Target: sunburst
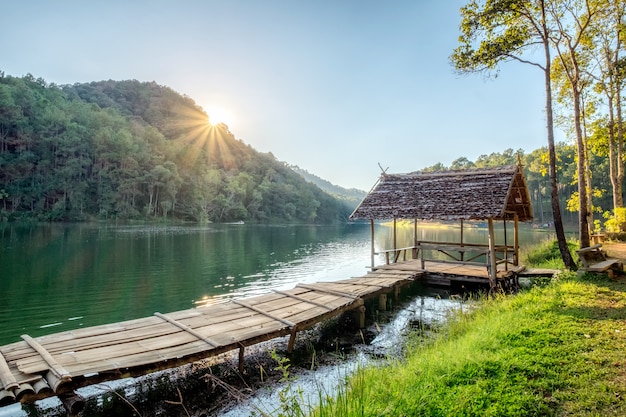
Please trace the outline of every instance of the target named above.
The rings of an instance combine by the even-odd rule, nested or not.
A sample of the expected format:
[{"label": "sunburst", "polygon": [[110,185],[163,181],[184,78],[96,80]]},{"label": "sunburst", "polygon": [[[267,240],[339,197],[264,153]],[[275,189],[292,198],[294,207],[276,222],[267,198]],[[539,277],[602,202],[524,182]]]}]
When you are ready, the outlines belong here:
[{"label": "sunburst", "polygon": [[218,125],[223,124],[227,126],[232,127],[235,119],[232,113],[226,109],[213,106],[205,106],[204,109],[209,117],[209,123],[213,125]]},{"label": "sunburst", "polygon": [[230,133],[226,124],[224,123],[211,122],[211,115],[206,113],[201,107],[181,106],[174,107],[173,111],[176,115],[177,123],[171,127],[177,131],[177,141],[184,145],[184,150],[180,157],[183,164],[188,167],[194,166],[197,162],[198,157],[204,155],[208,166],[220,159],[226,167],[231,166],[236,162],[227,137]]}]

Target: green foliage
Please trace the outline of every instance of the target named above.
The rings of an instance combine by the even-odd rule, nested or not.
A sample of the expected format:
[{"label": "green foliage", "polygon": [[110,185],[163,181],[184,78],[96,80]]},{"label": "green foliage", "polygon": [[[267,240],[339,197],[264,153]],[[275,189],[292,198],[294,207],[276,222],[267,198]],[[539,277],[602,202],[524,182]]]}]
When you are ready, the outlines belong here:
[{"label": "green foliage", "polygon": [[302,390],[298,388],[295,392],[293,389],[289,369],[291,364],[288,358],[279,356],[275,349],[270,352],[270,353],[273,360],[277,361],[277,366],[273,369],[281,372],[282,376],[278,382],[286,384],[280,389],[279,393],[280,407],[270,414],[279,417],[305,417],[307,414]]},{"label": "green foliage", "polygon": [[604,224],[606,231],[616,233],[626,232],[626,208],[620,207],[622,208],[615,208],[612,214],[608,212],[605,213],[605,218],[607,219]]},{"label": "green foliage", "polygon": [[22,78],[6,76],[0,78],[0,217],[10,219],[66,220],[103,219],[174,218],[183,220],[225,222],[230,221],[327,223],[346,219],[356,203],[338,200],[308,182],[270,154],[261,154],[235,138],[225,125],[210,125],[206,114],[192,100],[158,84],[133,81],[105,81],[59,87],[28,75]]},{"label": "green foliage", "polygon": [[431,339],[412,344],[405,359],[390,361],[385,367],[361,369],[349,384],[347,393],[325,403],[312,415],[357,416],[540,416],[573,415],[581,416],[620,415],[626,414],[626,406],[622,399],[626,393],[622,378],[623,351],[626,346],[623,322],[623,310],[626,306],[626,289],[621,282],[577,280],[575,272],[544,287],[535,287],[518,295],[481,299],[479,307],[458,313]]}]

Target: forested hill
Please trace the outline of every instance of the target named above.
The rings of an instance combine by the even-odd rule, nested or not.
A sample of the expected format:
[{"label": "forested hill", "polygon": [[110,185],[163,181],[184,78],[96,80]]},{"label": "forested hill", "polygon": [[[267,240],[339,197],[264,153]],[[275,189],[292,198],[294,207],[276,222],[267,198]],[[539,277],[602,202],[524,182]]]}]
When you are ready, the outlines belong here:
[{"label": "forested hill", "polygon": [[345,200],[350,206],[356,207],[363,199],[367,194],[365,191],[353,188],[349,189],[346,189],[342,187],[331,183],[295,165],[291,165],[290,168],[303,177],[307,181],[312,183],[333,196],[341,200]]},{"label": "forested hill", "polygon": [[223,124],[211,125],[205,112],[191,99],[154,82],[122,81],[105,81],[56,87],[32,76],[12,77],[0,72],[0,219],[64,220],[174,218],[194,221],[325,222],[345,220],[354,206],[338,200],[307,181],[271,154],[260,153],[238,139]]}]

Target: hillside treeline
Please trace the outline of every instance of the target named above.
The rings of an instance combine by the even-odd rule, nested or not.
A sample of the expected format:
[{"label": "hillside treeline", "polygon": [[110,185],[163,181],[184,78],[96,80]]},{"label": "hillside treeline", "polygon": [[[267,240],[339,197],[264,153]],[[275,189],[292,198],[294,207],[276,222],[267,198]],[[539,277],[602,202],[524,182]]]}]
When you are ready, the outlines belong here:
[{"label": "hillside treeline", "polygon": [[51,221],[71,221],[91,219],[119,219],[174,218],[183,220],[224,222],[236,221],[325,223],[345,219],[353,207],[339,201],[304,179],[271,154],[260,153],[234,137],[224,124],[209,124],[208,116],[193,100],[155,82],[107,81],[58,86],[32,76],[12,77],[0,72],[0,220],[33,219]]}]

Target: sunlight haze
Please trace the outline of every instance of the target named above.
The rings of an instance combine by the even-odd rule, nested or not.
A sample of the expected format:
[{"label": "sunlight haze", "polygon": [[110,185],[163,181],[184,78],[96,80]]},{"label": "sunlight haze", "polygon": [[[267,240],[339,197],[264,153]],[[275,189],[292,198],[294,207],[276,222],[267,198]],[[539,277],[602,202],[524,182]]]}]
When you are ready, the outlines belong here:
[{"label": "sunlight haze", "polygon": [[521,148],[529,152],[546,144],[543,76],[540,70],[527,65],[506,64],[496,79],[455,74],[448,58],[458,43],[459,8],[467,3],[459,0],[359,1],[192,1],[109,1],[105,2],[24,0],[3,3],[3,22],[0,26],[0,70],[15,77],[30,74],[56,84],[109,80],[155,81],[188,96],[207,111],[212,123],[226,123],[235,137],[259,150],[341,186],[369,190],[380,174],[379,164],[393,172],[411,172],[439,162],[448,165],[460,156],[473,160],[482,154]]}]

